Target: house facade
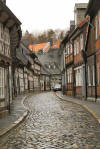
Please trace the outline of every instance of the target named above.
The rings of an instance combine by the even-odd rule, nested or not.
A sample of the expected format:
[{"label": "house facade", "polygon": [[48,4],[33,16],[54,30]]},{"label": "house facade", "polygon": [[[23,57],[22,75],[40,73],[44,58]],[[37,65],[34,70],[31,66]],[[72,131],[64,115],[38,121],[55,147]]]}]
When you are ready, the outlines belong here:
[{"label": "house facade", "polygon": [[19,42],[21,37],[21,29],[20,27],[21,23],[11,11],[6,5],[6,1],[0,1],[0,12],[1,10],[0,19],[0,112],[6,110],[8,110],[12,101],[12,94],[13,90],[12,81],[12,50],[19,46]]},{"label": "house facade", "polygon": [[[64,46],[65,53],[64,54],[66,66],[65,64],[65,75],[64,73],[66,80],[66,94],[69,95],[79,97],[86,99],[92,99],[95,101],[99,100],[100,96],[100,2],[97,0],[96,1],[90,0],[87,7],[87,11],[85,8],[86,13],[85,16],[86,18],[81,21],[80,23],[76,24],[75,28],[73,32],[67,34],[65,38],[62,42],[62,43]],[[70,42],[71,40],[72,45],[71,47]],[[79,16],[78,14],[76,18],[80,17]],[[77,22],[79,22],[79,20],[74,21]],[[73,87],[71,84],[73,81]],[[77,13],[79,12],[78,10]],[[72,54],[71,52],[72,50]],[[72,92],[73,90],[73,94]]]},{"label": "house facade", "polygon": [[73,73],[73,67],[74,69],[73,64],[73,60],[74,62],[73,55],[73,45],[72,41],[71,37],[72,39],[71,34],[72,30],[71,29],[68,33],[67,31],[67,34],[65,38],[63,39],[62,43],[64,47],[64,62],[65,72],[64,70],[65,79],[64,79],[66,84],[65,85],[65,91],[66,89],[65,94],[69,95],[67,96],[72,96],[74,92],[73,93],[74,87],[73,89],[74,85],[74,81],[73,78],[74,80]]},{"label": "house facade", "polygon": [[87,80],[88,78],[87,83],[88,81],[87,86],[87,97],[90,98],[94,98],[96,102],[97,98],[100,98],[100,1],[96,0],[97,1],[90,0],[87,8],[86,15],[90,16],[89,28],[88,33],[88,38],[86,47],[87,57]]},{"label": "house facade", "polygon": [[40,79],[40,84],[41,88],[40,86],[41,90],[42,91],[50,91],[51,90],[50,83],[50,75],[48,74],[41,74]]},{"label": "house facade", "polygon": [[39,79],[41,67],[39,63],[38,65],[37,58],[37,56],[29,50],[29,48],[21,41],[19,49],[17,49],[16,56],[16,61],[15,65],[16,64],[14,68],[15,70],[14,76],[15,82],[16,87],[15,85],[16,90],[18,87],[18,89],[17,93],[20,94],[26,92],[36,91],[36,90],[40,91]]},{"label": "house facade", "polygon": [[81,54],[85,52],[86,43],[87,39],[87,34],[88,28],[89,24],[88,26],[89,17],[86,19],[78,25],[78,27],[74,30],[72,39],[73,43],[73,49],[74,53],[73,51],[74,57],[74,74],[73,72],[74,78],[74,96],[84,98],[85,100],[86,96],[86,66],[83,55]]},{"label": "house facade", "polygon": [[40,91],[41,90],[40,86],[41,88],[40,84],[40,80],[41,70],[41,65],[37,57],[34,61],[34,91]]},{"label": "house facade", "polygon": [[[10,79],[9,81],[8,75],[10,75],[11,75],[11,54],[10,43],[10,35],[9,30],[10,29],[6,28],[4,30],[3,25],[4,24],[0,23],[0,104],[1,108],[0,108],[1,110],[6,107],[7,107],[9,99],[9,93],[10,95],[9,90],[10,85],[9,82],[11,81]],[[5,38],[6,36],[6,40]],[[11,78],[11,76],[10,77],[11,80]]]},{"label": "house facade", "polygon": [[[41,79],[42,78],[41,82],[43,81],[44,83],[41,84],[45,84],[40,86],[45,86],[43,87],[45,91],[46,90],[50,88],[51,89],[53,89],[56,83],[57,84],[61,84],[61,74],[60,59],[59,50],[60,52],[60,42],[58,39],[56,42],[50,43],[51,42],[37,44],[35,45],[30,45],[29,47],[32,52],[36,52],[35,53],[37,56],[39,60],[40,61],[43,68],[44,69],[46,70],[46,73],[42,74],[42,75]],[[35,80],[38,80],[38,79],[35,75]],[[48,75],[50,75],[50,80],[48,76]],[[43,80],[44,77],[44,81]],[[34,81],[36,82],[38,81]],[[49,80],[49,84],[48,82]]]}]

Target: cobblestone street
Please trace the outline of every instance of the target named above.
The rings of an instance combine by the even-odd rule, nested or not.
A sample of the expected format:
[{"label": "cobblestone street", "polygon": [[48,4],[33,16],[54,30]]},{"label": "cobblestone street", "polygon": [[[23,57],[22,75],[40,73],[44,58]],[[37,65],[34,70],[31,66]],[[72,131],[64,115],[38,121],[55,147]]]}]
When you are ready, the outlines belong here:
[{"label": "cobblestone street", "polygon": [[81,107],[75,104],[70,103],[66,101],[62,101],[55,96],[54,93],[48,92],[50,93],[41,93],[30,97],[25,101],[25,105],[29,108],[30,112],[28,116],[25,121],[21,124],[14,130],[13,130],[1,139],[0,144],[1,149],[100,149],[100,126],[96,120],[86,111]]}]

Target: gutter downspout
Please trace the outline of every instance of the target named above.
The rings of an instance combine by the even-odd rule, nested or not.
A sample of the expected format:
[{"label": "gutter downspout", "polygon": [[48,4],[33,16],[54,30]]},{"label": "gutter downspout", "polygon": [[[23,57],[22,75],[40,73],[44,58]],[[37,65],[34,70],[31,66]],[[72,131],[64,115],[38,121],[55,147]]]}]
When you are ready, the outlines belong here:
[{"label": "gutter downspout", "polygon": [[95,75],[94,73],[95,77],[95,103],[97,100],[97,73],[96,60],[96,53],[94,56],[94,65]]},{"label": "gutter downspout", "polygon": [[8,67],[8,86],[9,98],[9,106],[8,104],[9,115],[11,113],[10,100],[10,89],[9,76],[9,64]]},{"label": "gutter downspout", "polygon": [[[85,61],[85,84],[86,88],[85,86],[86,90],[86,95],[85,100],[87,100],[87,95],[88,97],[87,92],[87,71],[86,67],[87,65],[87,61]],[[85,47],[85,49],[84,47],[86,53],[87,50],[87,45],[89,36],[90,24],[90,15],[89,17],[88,26],[87,35]],[[88,56],[87,57],[88,59]]]},{"label": "gutter downspout", "polygon": [[87,72],[86,67],[87,63],[85,61],[85,82],[86,94],[85,100],[87,100]]},{"label": "gutter downspout", "polygon": [[[94,66],[95,70],[94,68],[95,72],[94,71],[95,75],[94,73],[95,76],[95,103],[97,100],[97,73],[96,60],[96,53],[94,56]],[[90,26],[94,29],[95,32],[95,27],[94,27],[92,23],[88,22],[89,26]],[[95,33],[94,31],[94,36],[93,34],[94,37],[94,41],[95,39]],[[89,27],[88,29],[88,37],[89,35]],[[88,39],[87,38],[87,40],[88,40]],[[86,42],[86,44],[87,44],[87,43]],[[94,48],[95,50],[95,47]],[[86,48],[85,47],[85,49],[86,49]],[[87,79],[87,78],[86,77],[86,79]]]}]

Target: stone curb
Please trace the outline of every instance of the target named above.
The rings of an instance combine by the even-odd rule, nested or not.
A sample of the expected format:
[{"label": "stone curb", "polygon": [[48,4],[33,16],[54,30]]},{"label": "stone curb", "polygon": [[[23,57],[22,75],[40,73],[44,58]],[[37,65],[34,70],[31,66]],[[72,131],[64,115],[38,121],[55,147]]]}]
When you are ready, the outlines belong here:
[{"label": "stone curb", "polygon": [[68,102],[73,103],[79,105],[89,112],[98,122],[100,125],[100,116],[98,115],[96,114],[98,113],[96,113],[91,109],[87,106],[83,104],[73,101],[66,99],[63,98],[58,95],[57,94],[56,92],[55,94],[58,98]]},{"label": "stone curb", "polygon": [[0,137],[1,137],[7,133],[12,129],[14,128],[19,124],[24,121],[24,120],[27,116],[29,112],[28,107],[27,109],[24,105],[24,103],[25,99],[29,96],[25,96],[22,100],[21,105],[22,103],[22,105],[25,109],[26,110],[22,116],[17,120],[14,122],[8,127],[0,131]]}]

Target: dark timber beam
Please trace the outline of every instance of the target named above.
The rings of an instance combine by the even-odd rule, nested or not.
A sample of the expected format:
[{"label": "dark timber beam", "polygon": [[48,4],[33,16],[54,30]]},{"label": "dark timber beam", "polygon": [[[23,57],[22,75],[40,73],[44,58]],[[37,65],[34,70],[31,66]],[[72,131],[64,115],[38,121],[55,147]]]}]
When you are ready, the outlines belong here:
[{"label": "dark timber beam", "polygon": [[0,17],[1,17],[3,12],[5,11],[1,10],[0,11]]},{"label": "dark timber beam", "polygon": [[3,27],[4,29],[7,25],[10,18],[11,19],[9,16],[8,19],[3,22]]}]

